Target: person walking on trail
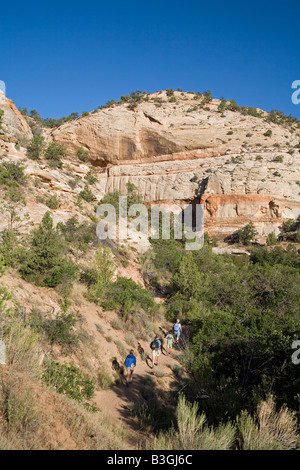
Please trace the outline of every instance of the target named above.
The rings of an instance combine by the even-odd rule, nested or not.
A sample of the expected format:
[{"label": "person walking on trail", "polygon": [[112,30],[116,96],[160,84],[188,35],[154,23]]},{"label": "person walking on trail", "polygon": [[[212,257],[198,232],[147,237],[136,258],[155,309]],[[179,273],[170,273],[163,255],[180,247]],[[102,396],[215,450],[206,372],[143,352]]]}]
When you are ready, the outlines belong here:
[{"label": "person walking on trail", "polygon": [[132,383],[132,378],[134,370],[136,366],[136,358],[134,354],[134,350],[130,350],[130,352],[127,356],[124,363],[125,366],[127,371],[126,378],[126,384],[128,387],[129,383]]},{"label": "person walking on trail", "polygon": [[177,320],[174,324],[173,328],[175,339],[176,337],[176,341],[178,344],[180,336],[182,331],[182,327],[180,323],[180,321],[178,318]]},{"label": "person walking on trail", "polygon": [[150,347],[152,351],[152,367],[153,369],[154,365],[158,366],[159,364],[159,357],[161,353],[161,342],[158,337],[157,335],[156,335],[153,341],[150,343]]},{"label": "person walking on trail", "polygon": [[[167,343],[167,350],[170,349],[172,350],[173,346],[173,343],[174,337],[172,333],[172,331],[168,331],[170,332],[166,335]],[[167,352],[168,354],[168,351]]]}]

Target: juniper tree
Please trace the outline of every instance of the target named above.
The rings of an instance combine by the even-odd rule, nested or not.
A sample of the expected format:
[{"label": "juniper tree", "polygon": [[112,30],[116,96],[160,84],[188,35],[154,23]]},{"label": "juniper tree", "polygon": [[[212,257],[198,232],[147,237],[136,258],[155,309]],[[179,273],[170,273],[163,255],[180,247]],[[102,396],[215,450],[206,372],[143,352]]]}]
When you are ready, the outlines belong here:
[{"label": "juniper tree", "polygon": [[74,279],[77,269],[75,265],[65,257],[65,243],[62,241],[60,233],[54,226],[52,218],[48,210],[44,216],[40,224],[39,228],[33,231],[31,246],[27,253],[27,256],[20,269],[22,276],[26,279],[31,280],[38,285],[45,286],[54,287],[63,281]]},{"label": "juniper tree", "polygon": [[30,142],[27,147],[27,155],[30,159],[35,160],[36,160],[42,157],[43,155],[44,150],[45,146],[45,138],[40,134],[38,134],[34,136]]}]

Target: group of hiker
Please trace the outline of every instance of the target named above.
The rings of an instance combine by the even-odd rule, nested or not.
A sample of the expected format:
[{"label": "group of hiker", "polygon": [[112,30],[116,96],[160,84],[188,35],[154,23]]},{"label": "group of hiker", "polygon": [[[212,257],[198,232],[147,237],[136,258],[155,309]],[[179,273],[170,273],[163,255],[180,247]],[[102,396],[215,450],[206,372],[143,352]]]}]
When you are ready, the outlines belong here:
[{"label": "group of hiker", "polygon": [[[133,348],[126,358],[124,364],[126,368],[126,385],[128,386],[132,381],[133,373],[137,363]],[[152,365],[151,367],[153,370],[154,366],[159,366],[159,358],[161,354],[162,348],[162,343],[157,334],[154,338],[150,343],[150,347],[152,354]],[[177,344],[179,341],[182,330],[182,327],[178,318],[173,326],[173,330],[170,330],[166,336],[167,344],[167,350],[172,350],[174,337]]]}]

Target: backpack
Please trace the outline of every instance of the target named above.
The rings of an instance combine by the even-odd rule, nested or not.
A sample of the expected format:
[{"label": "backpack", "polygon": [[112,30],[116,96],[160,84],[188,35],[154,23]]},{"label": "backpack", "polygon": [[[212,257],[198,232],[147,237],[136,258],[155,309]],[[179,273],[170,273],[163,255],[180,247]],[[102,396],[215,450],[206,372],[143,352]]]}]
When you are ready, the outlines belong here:
[{"label": "backpack", "polygon": [[151,346],[151,349],[159,349],[160,344],[159,344],[158,340],[154,339],[156,340],[153,340],[150,346]]}]

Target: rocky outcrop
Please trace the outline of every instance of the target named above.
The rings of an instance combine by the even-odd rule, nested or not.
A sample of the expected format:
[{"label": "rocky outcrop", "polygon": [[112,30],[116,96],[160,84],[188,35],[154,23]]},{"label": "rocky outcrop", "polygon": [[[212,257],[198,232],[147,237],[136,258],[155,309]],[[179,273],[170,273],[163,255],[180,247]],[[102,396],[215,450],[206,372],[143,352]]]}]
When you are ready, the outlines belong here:
[{"label": "rocky outcrop", "polygon": [[[77,148],[81,146],[89,150],[93,164],[101,166],[116,165],[132,161],[141,160],[147,161],[165,155],[172,155],[193,150],[213,149],[217,152],[221,152],[231,148],[240,148],[244,145],[271,145],[275,143],[286,144],[287,140],[292,144],[297,142],[297,138],[289,131],[273,124],[267,124],[262,119],[251,116],[244,116],[240,113],[228,111],[224,114],[218,112],[219,100],[213,100],[205,109],[197,107],[198,101],[194,99],[194,94],[175,92],[176,102],[170,102],[163,91],[161,94],[148,95],[148,101],[143,101],[133,110],[130,105],[124,104],[93,112],[88,116],[68,122],[51,132],[50,138],[59,143],[65,145],[69,154],[75,155]],[[267,137],[263,134],[269,129],[273,131],[271,137]],[[157,99],[161,99],[163,103],[156,103]]]},{"label": "rocky outcrop", "polygon": [[264,236],[273,231],[278,233],[283,221],[289,218],[296,218],[300,213],[300,190],[299,186],[300,174],[300,155],[298,151],[291,155],[287,149],[281,149],[282,162],[273,161],[278,154],[277,148],[262,149],[259,147],[238,153],[228,152],[218,154],[200,151],[178,156],[178,160],[147,163],[139,163],[114,166],[109,168],[106,173],[98,176],[106,181],[105,192],[118,191],[125,193],[128,180],[135,184],[148,202],[186,203],[196,201],[204,205],[205,227],[210,233],[223,238],[247,223],[251,220],[255,223],[260,234]]},{"label": "rocky outcrop", "polygon": [[[215,236],[223,238],[252,220],[260,234],[264,236],[273,231],[277,233],[284,220],[297,217],[300,213],[300,155],[298,147],[300,136],[299,130],[268,123],[264,119],[230,111],[218,112],[219,100],[214,100],[205,108],[195,107],[198,103],[193,94],[175,92],[176,102],[169,102],[166,93],[150,95],[133,109],[127,103],[94,112],[88,116],[68,122],[54,130],[46,129],[44,134],[48,142],[53,140],[66,146],[68,156],[65,162],[80,179],[90,168],[79,163],[75,154],[79,146],[89,150],[92,163],[95,167],[98,179],[93,189],[95,200],[100,200],[105,193],[116,191],[126,194],[126,185],[129,181],[135,184],[147,203],[163,203],[181,208],[186,204],[203,203],[205,218],[205,229]],[[83,185],[72,188],[69,183],[70,176],[66,176],[61,170],[54,170],[31,163],[27,171],[47,189],[71,197],[72,192],[77,195]],[[31,132],[23,118],[10,100],[5,100],[5,118],[4,125],[7,151],[14,156],[13,144],[8,139],[15,139],[18,131],[29,137]],[[267,130],[273,130],[270,137]]]},{"label": "rocky outcrop", "polygon": [[0,91],[0,107],[4,112],[2,120],[2,130],[0,130],[0,141],[2,141],[2,147],[8,147],[7,143],[15,143],[19,142],[21,144],[25,143],[26,139],[32,138],[32,133],[30,128],[27,122],[23,116],[16,107],[15,103],[9,99]]}]

